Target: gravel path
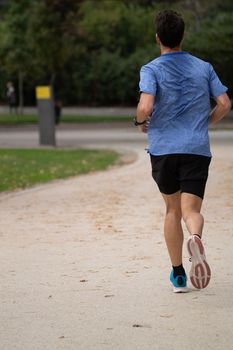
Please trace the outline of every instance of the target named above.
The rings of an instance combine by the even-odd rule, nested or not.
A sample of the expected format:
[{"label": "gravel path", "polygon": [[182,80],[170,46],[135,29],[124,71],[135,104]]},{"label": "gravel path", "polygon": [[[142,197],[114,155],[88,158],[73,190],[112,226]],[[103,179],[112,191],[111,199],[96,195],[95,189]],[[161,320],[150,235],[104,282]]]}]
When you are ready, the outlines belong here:
[{"label": "gravel path", "polygon": [[[101,172],[60,181],[19,192],[0,195],[1,277],[1,289],[0,330],[1,350],[155,350],[233,349],[232,310],[233,273],[232,266],[233,222],[233,183],[232,179],[233,161],[232,146],[227,143],[223,145],[217,142],[213,147],[214,159],[212,163],[203,210],[206,220],[204,239],[208,258],[214,276],[207,289],[202,291],[191,290],[189,294],[177,295],[172,293],[168,279],[170,267],[162,233],[164,205],[150,175],[149,159],[141,144],[131,146],[137,154],[136,162]],[[188,269],[190,265],[185,248],[184,266]]]}]

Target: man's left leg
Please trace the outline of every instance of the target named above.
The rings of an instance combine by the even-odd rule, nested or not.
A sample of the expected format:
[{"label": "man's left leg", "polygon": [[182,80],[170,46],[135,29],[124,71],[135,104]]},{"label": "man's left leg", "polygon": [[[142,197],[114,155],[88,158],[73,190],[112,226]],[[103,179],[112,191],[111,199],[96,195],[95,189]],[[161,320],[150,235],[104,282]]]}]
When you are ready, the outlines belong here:
[{"label": "man's left leg", "polygon": [[181,212],[181,196],[180,191],[173,194],[169,195],[162,194],[166,205],[166,210],[164,226],[164,233],[165,239],[169,254],[171,262],[173,266],[179,266],[182,262],[182,256],[183,236],[183,232],[181,224],[182,215]]},{"label": "man's left leg", "polygon": [[186,276],[185,271],[182,264],[182,254],[183,240],[184,240],[182,227],[181,222],[182,217],[181,212],[181,197],[180,191],[170,195],[166,195],[162,193],[166,206],[166,210],[164,226],[164,234],[167,247],[173,269],[172,269],[170,277],[170,281],[172,282],[174,292],[186,292]]}]

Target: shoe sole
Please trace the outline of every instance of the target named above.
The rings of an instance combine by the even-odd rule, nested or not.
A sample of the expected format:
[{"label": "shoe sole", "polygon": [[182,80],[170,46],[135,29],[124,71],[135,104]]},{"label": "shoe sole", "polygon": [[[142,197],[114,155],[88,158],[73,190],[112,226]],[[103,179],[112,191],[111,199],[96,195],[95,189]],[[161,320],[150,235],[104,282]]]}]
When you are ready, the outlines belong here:
[{"label": "shoe sole", "polygon": [[206,260],[206,258],[204,248],[202,242],[200,238],[196,236],[192,236],[194,237],[190,237],[187,243],[187,247],[190,257],[191,257],[192,265],[190,272],[190,280],[193,286],[198,289],[202,289],[206,288],[209,283],[211,276],[211,270]]},{"label": "shoe sole", "polygon": [[173,292],[176,293],[188,293],[190,290],[186,287],[181,287],[177,288],[179,287],[174,287],[172,283],[171,284],[173,288]]}]

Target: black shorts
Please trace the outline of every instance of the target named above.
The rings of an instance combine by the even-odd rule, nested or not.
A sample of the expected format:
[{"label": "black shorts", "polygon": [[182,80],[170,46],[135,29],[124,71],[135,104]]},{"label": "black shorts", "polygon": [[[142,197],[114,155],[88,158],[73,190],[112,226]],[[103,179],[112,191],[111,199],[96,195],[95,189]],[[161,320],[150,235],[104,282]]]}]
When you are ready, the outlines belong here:
[{"label": "black shorts", "polygon": [[158,156],[150,155],[151,159],[152,171],[152,176],[158,186],[161,193],[168,194],[172,194],[178,191],[189,193],[199,196],[203,199],[205,190],[206,182],[208,177],[208,173],[209,165],[211,161],[211,157],[189,154],[170,154],[168,155],[164,155]]}]

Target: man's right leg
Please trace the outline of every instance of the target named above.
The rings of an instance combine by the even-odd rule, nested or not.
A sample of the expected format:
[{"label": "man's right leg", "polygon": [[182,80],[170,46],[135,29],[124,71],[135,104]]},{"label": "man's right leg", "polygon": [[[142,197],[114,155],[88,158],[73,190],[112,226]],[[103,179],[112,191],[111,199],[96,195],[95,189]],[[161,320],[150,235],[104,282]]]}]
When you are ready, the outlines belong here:
[{"label": "man's right leg", "polygon": [[201,238],[204,223],[204,219],[201,213],[200,212],[202,204],[202,200],[203,199],[198,196],[188,193],[182,193],[181,196],[181,206],[182,216],[188,230],[190,234],[196,234],[200,236]]},{"label": "man's right leg", "polygon": [[192,262],[192,266],[190,272],[190,280],[194,287],[200,289],[205,288],[208,284],[210,280],[211,275],[211,271],[206,259],[204,248],[201,239],[204,222],[204,219],[200,212],[202,203],[202,199],[195,195],[188,193],[181,193],[181,206],[182,216],[185,222],[186,226],[188,230],[191,235],[187,243],[188,251]]}]

